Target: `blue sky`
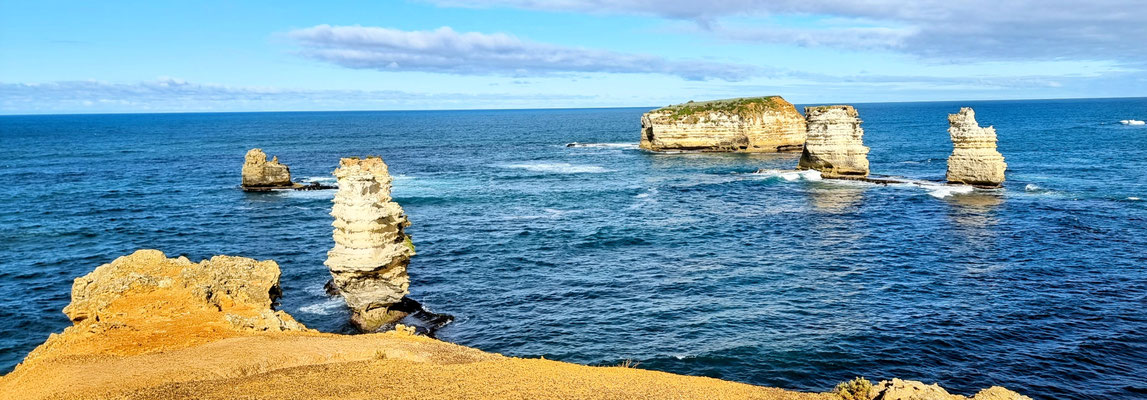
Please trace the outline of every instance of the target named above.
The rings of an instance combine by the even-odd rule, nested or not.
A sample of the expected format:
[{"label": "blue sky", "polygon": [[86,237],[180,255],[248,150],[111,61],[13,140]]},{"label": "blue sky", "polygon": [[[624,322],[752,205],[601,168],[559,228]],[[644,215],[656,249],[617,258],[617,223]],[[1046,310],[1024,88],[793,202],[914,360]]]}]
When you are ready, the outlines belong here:
[{"label": "blue sky", "polygon": [[703,99],[778,94],[799,103],[1146,96],[1147,92],[1147,31],[1136,0],[1057,1],[721,0],[702,2],[691,0],[441,0],[348,2],[228,1],[169,2],[139,1],[101,2],[40,0],[0,2],[0,114],[46,113],[423,109],[651,106]]}]

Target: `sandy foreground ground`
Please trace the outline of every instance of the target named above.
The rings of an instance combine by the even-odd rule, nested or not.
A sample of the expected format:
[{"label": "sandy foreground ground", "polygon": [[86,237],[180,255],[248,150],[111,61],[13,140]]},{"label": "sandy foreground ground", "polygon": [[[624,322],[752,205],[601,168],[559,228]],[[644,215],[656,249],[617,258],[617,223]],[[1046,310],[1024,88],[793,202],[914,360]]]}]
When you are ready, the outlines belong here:
[{"label": "sandy foreground ground", "polygon": [[829,395],[794,392],[699,377],[694,377],[623,367],[592,367],[548,360],[510,358],[397,331],[386,333],[350,336],[309,333],[283,333],[230,337],[191,347],[129,355],[72,355],[39,359],[0,379],[0,399],[314,399],[321,398],[360,399],[399,398],[442,399],[828,399]]}]

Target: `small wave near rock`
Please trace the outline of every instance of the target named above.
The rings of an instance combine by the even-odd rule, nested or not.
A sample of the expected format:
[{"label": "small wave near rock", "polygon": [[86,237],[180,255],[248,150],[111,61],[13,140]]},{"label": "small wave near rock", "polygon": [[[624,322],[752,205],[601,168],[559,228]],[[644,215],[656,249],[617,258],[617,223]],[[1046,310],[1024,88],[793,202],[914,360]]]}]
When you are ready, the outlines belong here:
[{"label": "small wave near rock", "polygon": [[538,163],[525,163],[505,164],[500,166],[504,168],[519,169],[523,169],[535,172],[566,174],[587,173],[605,173],[614,171],[599,166],[591,165],[578,165],[567,163],[560,163],[540,162]]},{"label": "small wave near rock", "polygon": [[639,143],[590,143],[572,142],[566,144],[565,147],[594,148],[602,148],[625,149],[639,149]]},{"label": "small wave near rock", "polygon": [[764,177],[767,179],[778,178],[787,181],[796,181],[800,180],[811,181],[822,181],[823,179],[821,173],[815,170],[805,170],[801,171],[797,170],[773,170],[761,169],[753,174]]},{"label": "small wave near rock", "polygon": [[967,194],[972,193],[975,189],[974,187],[965,185],[937,185],[933,186],[929,185],[921,185],[928,190],[928,195],[938,198],[945,198],[957,194]]}]

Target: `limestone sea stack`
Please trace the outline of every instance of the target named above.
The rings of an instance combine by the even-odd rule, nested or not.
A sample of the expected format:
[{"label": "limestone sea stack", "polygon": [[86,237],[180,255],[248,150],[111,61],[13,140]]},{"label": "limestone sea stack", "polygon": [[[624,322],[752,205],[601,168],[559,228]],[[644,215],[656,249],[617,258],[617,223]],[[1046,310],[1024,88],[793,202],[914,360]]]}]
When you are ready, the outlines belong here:
[{"label": "limestone sea stack", "polygon": [[278,189],[287,189],[296,187],[291,178],[289,167],[279,162],[277,156],[268,162],[267,155],[260,149],[256,148],[250,150],[246,153],[245,160],[242,170],[242,189],[250,191],[264,191]]},{"label": "limestone sea stack", "polygon": [[854,107],[845,105],[805,107],[805,115],[807,126],[807,138],[797,169],[806,170],[810,169],[820,171],[824,178],[866,178],[869,173],[869,163],[867,159],[869,148],[863,145],[863,130],[860,126],[861,122]]},{"label": "limestone sea stack", "polygon": [[327,265],[333,278],[333,286],[345,299],[353,313],[352,322],[363,331],[373,332],[404,317],[406,312],[390,309],[399,304],[408,293],[409,279],[406,269],[415,250],[404,230],[409,224],[403,210],[390,196],[391,180],[387,165],[378,157],[362,158],[343,158],[334,173],[339,183],[331,214],[335,218],[333,234],[335,245],[328,253]]},{"label": "limestone sea stack", "polygon": [[741,98],[679,104],[650,111],[642,116],[642,127],[641,148],[653,151],[708,151],[731,152],[775,152],[799,150],[805,141],[805,122],[794,106],[779,96]]},{"label": "limestone sea stack", "polygon": [[981,128],[975,119],[975,113],[972,108],[964,107],[956,114],[949,114],[949,133],[954,146],[953,152],[948,160],[947,181],[951,183],[957,183],[987,187],[998,187],[1005,181],[1005,171],[1007,166],[1002,155],[996,150],[997,136],[994,127]]}]

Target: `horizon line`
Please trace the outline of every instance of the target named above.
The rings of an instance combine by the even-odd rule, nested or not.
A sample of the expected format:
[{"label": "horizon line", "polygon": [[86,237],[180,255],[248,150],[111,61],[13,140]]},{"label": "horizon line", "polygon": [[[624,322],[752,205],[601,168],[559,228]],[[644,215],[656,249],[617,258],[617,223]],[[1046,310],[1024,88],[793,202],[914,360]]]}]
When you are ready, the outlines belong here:
[{"label": "horizon line", "polygon": [[[246,111],[148,111],[126,112],[84,112],[62,113],[15,113],[9,114],[0,109],[0,117],[39,116],[82,116],[109,115],[171,115],[216,114],[271,113],[341,113],[364,112],[445,112],[468,111],[515,111],[578,110],[596,110],[642,108],[656,109],[665,106],[606,106],[604,107],[548,107],[526,108],[476,108],[432,109],[356,109],[334,110],[268,110]],[[1122,97],[1073,97],[1051,98],[1003,99],[968,99],[946,100],[905,101],[823,102],[801,103],[791,103],[795,106],[848,104],[852,105],[881,104],[926,103],[963,102],[1008,102],[1031,101],[1094,100],[1147,99],[1147,96],[1124,96]],[[711,99],[699,101],[710,101],[723,99]]]}]

